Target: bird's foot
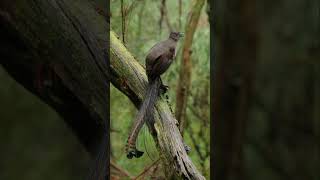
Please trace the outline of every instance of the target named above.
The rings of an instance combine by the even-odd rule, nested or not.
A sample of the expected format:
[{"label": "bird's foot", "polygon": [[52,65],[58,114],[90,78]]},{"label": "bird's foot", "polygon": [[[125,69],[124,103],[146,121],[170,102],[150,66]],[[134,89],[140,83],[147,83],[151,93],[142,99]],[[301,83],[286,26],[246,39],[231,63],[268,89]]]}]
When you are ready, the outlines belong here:
[{"label": "bird's foot", "polygon": [[160,90],[161,88],[161,93],[164,94],[168,91],[169,87],[169,86],[162,84],[161,83]]},{"label": "bird's foot", "polygon": [[191,147],[187,145],[184,143],[183,142],[184,146],[185,150],[186,150],[187,154],[191,151]]}]

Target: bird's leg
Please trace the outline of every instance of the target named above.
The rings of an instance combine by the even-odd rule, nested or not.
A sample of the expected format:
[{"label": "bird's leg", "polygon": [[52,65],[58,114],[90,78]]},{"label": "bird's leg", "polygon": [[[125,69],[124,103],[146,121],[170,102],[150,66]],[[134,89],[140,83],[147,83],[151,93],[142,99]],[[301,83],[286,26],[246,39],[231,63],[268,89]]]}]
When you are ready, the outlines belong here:
[{"label": "bird's leg", "polygon": [[191,151],[191,147],[189,146],[184,142],[183,143],[184,147],[187,153],[187,154]]},{"label": "bird's leg", "polygon": [[163,93],[166,93],[169,88],[169,86],[165,85],[162,84],[160,87],[163,91],[166,91]]},{"label": "bird's leg", "polygon": [[164,94],[168,91],[169,87],[169,86],[163,84],[162,80],[160,78],[161,83],[160,88],[162,94]]}]

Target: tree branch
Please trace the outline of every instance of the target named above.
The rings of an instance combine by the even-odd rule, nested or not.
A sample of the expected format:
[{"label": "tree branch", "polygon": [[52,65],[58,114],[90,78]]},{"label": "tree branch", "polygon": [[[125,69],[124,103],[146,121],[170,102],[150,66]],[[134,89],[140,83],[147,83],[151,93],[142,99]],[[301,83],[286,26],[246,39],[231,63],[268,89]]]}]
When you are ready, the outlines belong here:
[{"label": "tree branch", "polygon": [[[133,177],[124,169],[119,166],[113,161],[111,159],[110,163],[111,175],[118,176],[126,177],[130,179],[133,179]],[[113,170],[114,172],[111,171]]]},{"label": "tree branch", "polygon": [[[87,1],[81,0],[50,0],[46,1],[38,0],[1,0],[0,5],[0,28],[1,36],[0,47],[1,64],[15,80],[56,110],[75,131],[81,141],[93,156],[108,156],[109,149],[100,149],[101,141],[106,143],[109,138],[109,132],[105,132],[108,122],[109,116],[108,112],[109,106],[109,80],[120,90],[128,96],[137,107],[139,105],[146,89],[147,80],[144,69],[132,56],[113,33],[107,34],[109,25],[105,18],[96,11],[94,6]],[[161,153],[161,157],[171,170],[173,165],[178,176],[187,179],[203,179],[187,155],[182,142],[182,138],[176,126],[176,121],[172,115],[164,97],[160,97],[156,107],[155,139],[158,143],[158,148]],[[39,81],[46,91],[40,91],[34,82],[38,80],[37,69],[38,65],[45,66],[47,70],[42,76],[53,85],[47,85],[44,81]],[[105,168],[108,161],[99,161],[101,168],[109,174],[109,168]],[[111,40],[110,67],[108,61],[108,48],[109,36]],[[46,75],[50,72],[54,78]],[[103,151],[98,153],[99,149]]]},{"label": "tree branch", "polygon": [[[154,126],[150,124],[147,124],[156,142],[158,150],[160,151],[160,156],[168,168],[172,169],[173,166],[176,171],[176,176],[186,179],[204,179],[204,177],[200,174],[187,155],[184,146],[182,137],[176,124],[177,120],[173,116],[164,96],[160,96],[156,104],[155,122]],[[112,30],[110,33],[110,60],[112,76],[111,82],[120,90],[130,98],[138,108],[145,93],[147,85],[147,77],[145,73],[145,69],[139,64],[121,42]]]},{"label": "tree branch", "polygon": [[180,71],[178,84],[176,92],[177,92],[176,99],[176,113],[177,119],[179,122],[179,128],[181,133],[183,134],[184,129],[187,104],[187,100],[189,91],[191,84],[191,73],[192,69],[191,58],[191,53],[192,53],[191,49],[193,38],[198,22],[201,12],[203,6],[205,1],[204,0],[200,0],[195,2],[189,14],[190,14],[188,21],[186,24],[185,29],[185,39],[182,54]]}]

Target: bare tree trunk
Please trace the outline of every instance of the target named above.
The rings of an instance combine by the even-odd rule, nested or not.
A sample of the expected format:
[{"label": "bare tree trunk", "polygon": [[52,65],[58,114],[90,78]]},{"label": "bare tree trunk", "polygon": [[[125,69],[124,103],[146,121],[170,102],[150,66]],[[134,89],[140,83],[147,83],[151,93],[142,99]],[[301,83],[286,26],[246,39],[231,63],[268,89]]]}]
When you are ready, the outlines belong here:
[{"label": "bare tree trunk", "polygon": [[178,25],[179,31],[182,27],[182,23],[181,19],[182,13],[182,0],[178,0],[178,4],[179,12],[178,21],[179,23]]},{"label": "bare tree trunk", "polygon": [[185,37],[182,54],[181,64],[179,76],[178,84],[176,92],[176,117],[179,123],[179,128],[182,135],[183,135],[183,131],[185,124],[185,120],[187,104],[188,95],[191,84],[191,73],[192,69],[191,56],[192,51],[191,48],[194,34],[196,30],[199,18],[201,14],[202,7],[204,6],[205,1],[203,0],[197,0],[199,1],[194,1],[194,5],[189,13],[189,18],[186,24],[185,29]]},{"label": "bare tree trunk", "polygon": [[250,98],[252,94],[252,84],[254,76],[257,52],[257,36],[256,4],[255,0],[230,0],[214,4],[220,8],[213,12],[217,14],[216,21],[216,35],[217,55],[215,68],[213,105],[214,133],[216,136],[214,140],[215,144],[215,158],[217,164],[214,175],[216,179],[237,180],[245,179],[243,168],[244,167],[242,155],[243,144],[246,126],[246,122],[248,117]]}]

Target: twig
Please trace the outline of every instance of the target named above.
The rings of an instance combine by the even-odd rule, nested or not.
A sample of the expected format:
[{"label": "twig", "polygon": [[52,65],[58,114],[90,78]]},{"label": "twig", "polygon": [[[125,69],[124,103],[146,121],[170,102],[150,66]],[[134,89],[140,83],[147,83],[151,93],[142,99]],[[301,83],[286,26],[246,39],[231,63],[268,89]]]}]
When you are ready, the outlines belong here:
[{"label": "twig", "polygon": [[[204,153],[201,152],[199,144],[200,144],[199,141],[197,141],[194,135],[195,135],[195,133],[190,126],[189,123],[188,119],[186,117],[186,129],[188,132],[192,143],[195,148],[195,150],[198,155],[200,159],[200,164],[203,171],[204,173],[205,171],[205,160],[209,157],[210,153],[210,150],[209,152],[207,148]],[[204,141],[205,147],[209,147],[208,142],[206,140],[205,135],[204,137],[202,131],[199,131],[197,134],[201,139],[203,143]]]},{"label": "twig", "polygon": [[157,164],[160,160],[160,158],[159,158],[155,161],[149,166],[143,170],[144,171],[139,174],[139,175],[134,178],[133,179],[133,180],[137,180],[138,178],[146,176],[144,175],[147,174],[148,171],[154,167],[152,166],[159,165]]},{"label": "twig", "polygon": [[136,6],[137,8],[137,2],[139,1],[143,1],[141,0],[134,0],[126,10],[125,13],[126,16],[128,16],[131,11],[132,13],[132,11]]},{"label": "twig", "polygon": [[166,24],[170,32],[174,31],[173,30],[172,26],[171,25],[170,20],[169,20],[166,6],[165,5],[164,13]]},{"label": "twig", "polygon": [[182,0],[179,0],[179,20],[178,18],[179,24],[179,31],[181,29],[182,25],[181,21],[182,11]]},{"label": "twig", "polygon": [[120,174],[124,176],[129,177],[131,180],[132,178],[133,177],[129,174],[130,173],[120,167],[114,162],[111,160],[110,163],[111,167],[118,171],[119,173]]},{"label": "twig", "polygon": [[125,35],[126,23],[125,25],[126,21],[126,14],[124,8],[123,0],[121,0],[121,11],[122,25],[122,41],[125,45]]},{"label": "twig", "polygon": [[194,136],[194,133],[191,128],[189,124],[190,123],[186,123],[187,128],[186,126],[186,128],[189,130],[189,134],[192,142],[195,148],[195,149],[199,156],[202,161],[203,161],[205,160],[203,155],[202,154],[200,150],[199,142],[197,142]]},{"label": "twig", "polygon": [[192,107],[189,103],[188,106],[189,109],[193,114],[194,115],[199,119],[203,121],[203,122],[207,122],[207,119],[206,118],[201,116],[193,107],[193,105]]},{"label": "twig", "polygon": [[166,1],[164,0],[161,1],[160,9],[160,13],[159,26],[160,33],[161,35],[162,25],[163,20],[164,16],[165,6]]},{"label": "twig", "polygon": [[169,19],[168,16],[166,4],[166,0],[162,0],[161,2],[160,11],[160,18],[159,22],[160,32],[161,34],[162,27],[162,23],[164,19],[165,21],[167,26],[170,32],[174,29],[172,27]]},{"label": "twig", "polygon": [[118,133],[122,132],[120,130],[112,128],[110,128],[110,132]]}]

